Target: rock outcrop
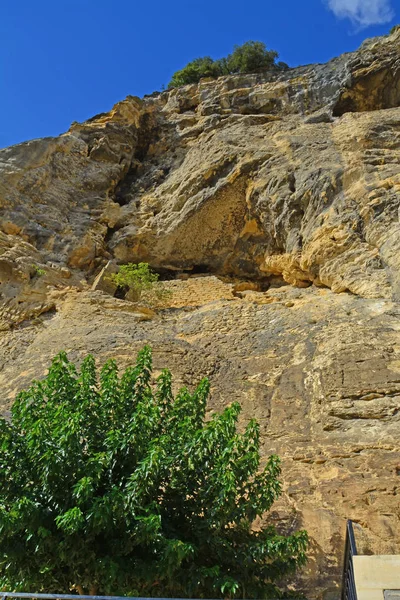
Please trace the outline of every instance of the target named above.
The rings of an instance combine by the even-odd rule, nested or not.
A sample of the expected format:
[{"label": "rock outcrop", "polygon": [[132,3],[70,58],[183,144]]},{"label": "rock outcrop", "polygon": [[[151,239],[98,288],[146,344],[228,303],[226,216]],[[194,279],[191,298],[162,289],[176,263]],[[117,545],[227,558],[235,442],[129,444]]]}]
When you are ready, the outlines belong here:
[{"label": "rock outcrop", "polygon": [[[311,597],[337,598],[340,581],[345,518],[356,521],[362,551],[380,553],[400,552],[399,490],[400,358],[400,30],[389,36],[366,41],[359,51],[339,57],[324,65],[311,65],[277,73],[232,76],[139,98],[130,97],[59,137],[34,140],[0,151],[0,377],[3,409],[7,409],[18,391],[45,373],[52,355],[63,348],[77,361],[90,351],[101,362],[112,355],[125,367],[144,343],[153,345],[157,369],[168,365],[176,375],[176,384],[192,385],[205,374],[212,382],[211,407],[217,409],[237,398],[243,405],[243,420],[254,416],[261,422],[264,453],[278,452],[283,458],[285,493],[272,516],[284,528],[303,526],[312,536],[311,558],[297,585]],[[107,277],[119,262],[148,262],[168,281],[171,293],[157,313],[112,295],[116,290]]]}]

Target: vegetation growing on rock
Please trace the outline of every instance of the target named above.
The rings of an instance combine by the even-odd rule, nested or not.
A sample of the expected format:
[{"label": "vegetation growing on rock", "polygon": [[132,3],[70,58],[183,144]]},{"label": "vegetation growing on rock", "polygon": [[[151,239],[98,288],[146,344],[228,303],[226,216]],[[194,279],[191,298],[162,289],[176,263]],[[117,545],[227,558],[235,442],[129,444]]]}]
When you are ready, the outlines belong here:
[{"label": "vegetation growing on rock", "polygon": [[279,458],[272,455],[260,471],[259,427],[255,419],[249,422],[243,433],[236,431],[240,405],[235,403],[205,422],[209,383],[204,378],[193,392],[183,387],[174,398],[171,388],[171,373],[164,369],[153,387],[151,349],[146,347],[139,353],[135,367],[128,368],[120,378],[115,361],[107,361],[97,379],[94,357],[88,356],[83,362],[79,373],[63,352],[54,359],[47,377],[20,394],[12,408],[10,422],[0,419],[0,545],[0,586],[4,589],[62,592],[75,588],[78,592],[174,597],[278,597],[275,582],[305,563],[307,532],[299,531],[287,536],[279,535],[271,525],[252,529],[253,521],[269,510],[281,491]]},{"label": "vegetation growing on rock", "polygon": [[110,276],[111,280],[119,287],[123,289],[130,289],[133,299],[138,300],[142,298],[150,303],[164,299],[170,293],[159,280],[159,275],[151,269],[149,263],[141,263],[136,264],[132,263],[121,265],[118,272]]},{"label": "vegetation growing on rock", "polygon": [[40,277],[45,275],[46,273],[46,271],[42,268],[35,264],[33,264],[32,267],[33,271],[35,276]]},{"label": "vegetation growing on rock", "polygon": [[241,45],[235,45],[233,52],[226,57],[218,60],[214,60],[208,56],[196,59],[190,62],[182,69],[174,73],[168,87],[177,87],[188,84],[197,83],[204,77],[215,77],[240,73],[254,73],[272,69],[283,69],[288,68],[286,64],[281,62],[277,63],[278,53],[273,50],[267,50],[266,46],[263,42],[255,41],[249,41]]}]

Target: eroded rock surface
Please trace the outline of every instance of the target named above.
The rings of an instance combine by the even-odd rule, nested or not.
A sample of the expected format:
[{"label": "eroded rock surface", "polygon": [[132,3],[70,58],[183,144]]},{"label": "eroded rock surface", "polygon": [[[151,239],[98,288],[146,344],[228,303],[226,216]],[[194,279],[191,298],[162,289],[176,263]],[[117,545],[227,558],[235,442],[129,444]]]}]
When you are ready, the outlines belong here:
[{"label": "eroded rock surface", "polygon": [[[221,78],[139,99],[130,97],[83,124],[75,123],[66,134],[0,150],[0,359],[1,407],[7,409],[18,391],[45,374],[53,354],[64,348],[75,361],[92,351],[100,363],[112,355],[125,367],[145,343],[152,344],[157,368],[171,367],[177,384],[193,385],[206,374],[212,381],[211,408],[218,409],[235,399],[243,404],[243,420],[254,416],[261,422],[264,455],[277,451],[283,458],[285,494],[272,516],[285,528],[305,526],[313,539],[310,563],[297,584],[311,597],[335,598],[340,581],[345,519],[355,519],[362,551],[378,553],[400,552],[399,496],[400,324],[400,30],[393,35],[368,41],[355,53],[344,55],[325,65],[312,65],[282,72]],[[145,261],[160,272],[172,292],[157,313],[120,297],[109,277],[118,263]]]}]

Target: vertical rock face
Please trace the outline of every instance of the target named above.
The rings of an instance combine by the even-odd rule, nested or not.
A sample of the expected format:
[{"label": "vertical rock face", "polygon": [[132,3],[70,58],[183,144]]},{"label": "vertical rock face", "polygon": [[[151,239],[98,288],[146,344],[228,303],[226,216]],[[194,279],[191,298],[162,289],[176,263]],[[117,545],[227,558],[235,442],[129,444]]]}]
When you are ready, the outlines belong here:
[{"label": "vertical rock face", "polygon": [[[242,403],[244,420],[254,416],[261,422],[265,455],[276,451],[283,457],[285,493],[272,516],[283,528],[306,527],[312,536],[311,561],[296,585],[313,597],[335,598],[340,578],[345,518],[355,519],[360,545],[365,552],[400,553],[399,499],[400,332],[400,31],[389,36],[368,41],[355,53],[344,55],[325,65],[312,65],[277,74],[240,75],[206,82],[139,99],[130,97],[83,124],[74,124],[66,134],[0,150],[0,377],[3,407],[7,409],[18,391],[45,372],[52,355],[63,348],[77,361],[90,351],[101,361],[113,355],[125,366],[145,341],[153,345],[157,367],[170,366],[180,383],[191,385],[206,374],[212,381],[211,407],[217,409],[236,398]],[[114,288],[106,277],[119,263],[146,261],[171,281],[170,310],[161,310],[157,316],[124,300],[113,298]]]}]

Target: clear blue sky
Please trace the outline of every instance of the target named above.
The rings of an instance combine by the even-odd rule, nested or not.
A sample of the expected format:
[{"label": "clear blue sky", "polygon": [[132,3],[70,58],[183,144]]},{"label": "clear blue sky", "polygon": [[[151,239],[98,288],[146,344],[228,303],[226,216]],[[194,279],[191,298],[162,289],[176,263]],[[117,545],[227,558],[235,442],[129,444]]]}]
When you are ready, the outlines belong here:
[{"label": "clear blue sky", "polygon": [[207,55],[217,58],[231,52],[233,45],[249,40],[265,41],[267,47],[279,51],[280,59],[292,66],[313,62],[323,62],[343,52],[356,49],[365,38],[388,32],[392,25],[400,21],[400,0],[370,0],[367,9],[363,0],[146,0],[0,0],[0,116],[0,148],[32,138],[59,134],[67,129],[72,121],[82,121],[97,113],[109,110],[113,104],[129,94],[141,96],[167,85],[172,73],[194,58]]}]

